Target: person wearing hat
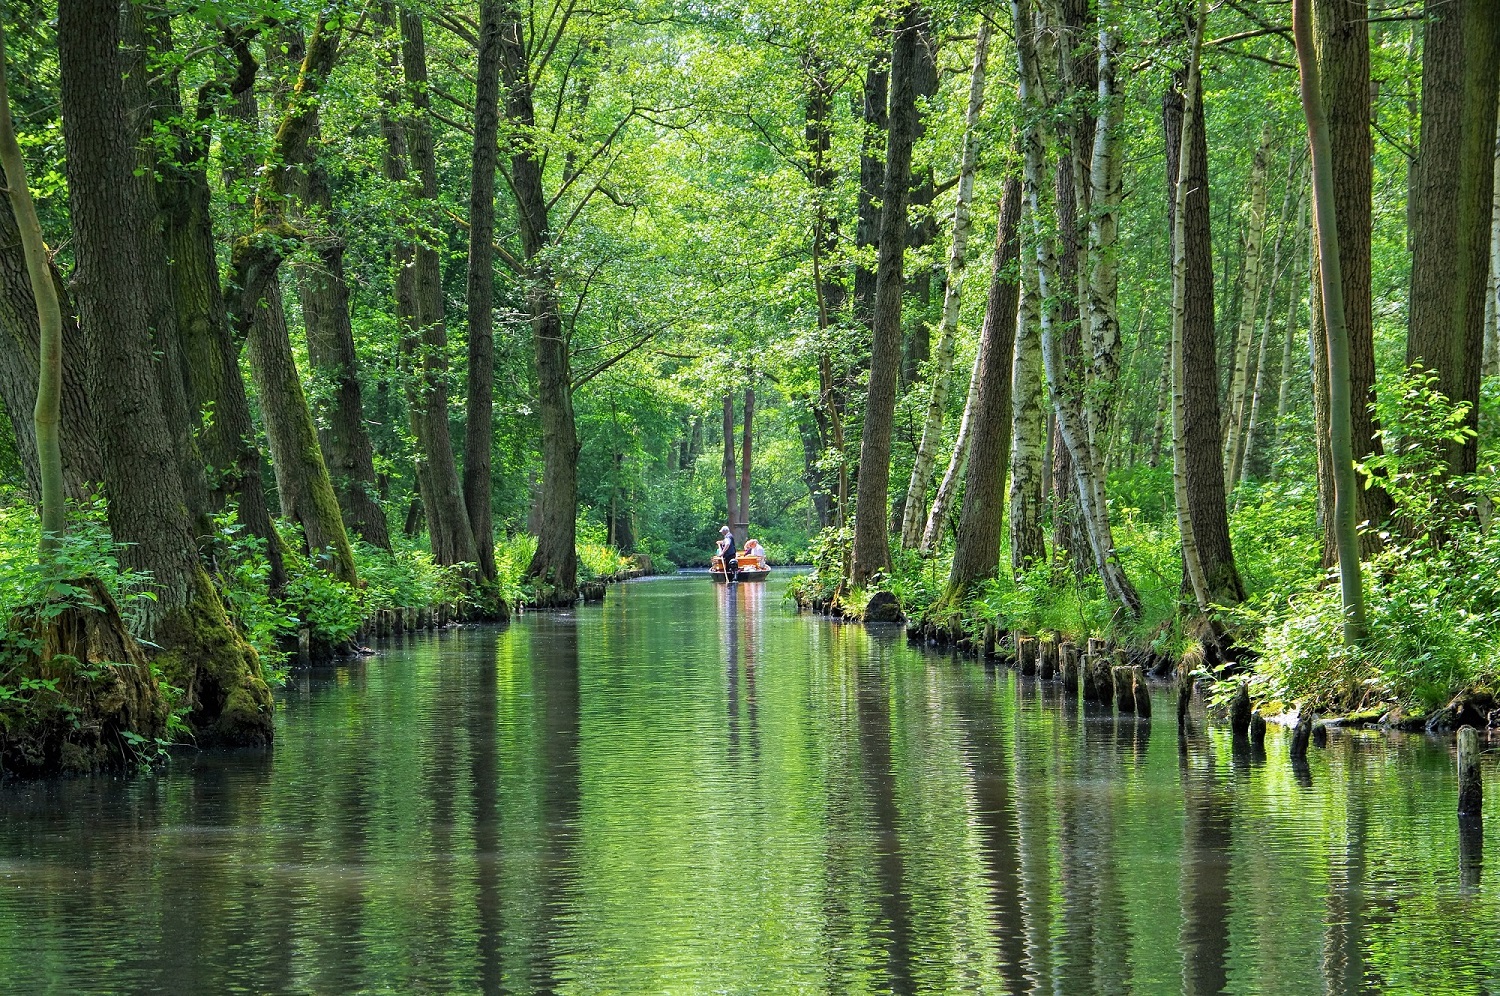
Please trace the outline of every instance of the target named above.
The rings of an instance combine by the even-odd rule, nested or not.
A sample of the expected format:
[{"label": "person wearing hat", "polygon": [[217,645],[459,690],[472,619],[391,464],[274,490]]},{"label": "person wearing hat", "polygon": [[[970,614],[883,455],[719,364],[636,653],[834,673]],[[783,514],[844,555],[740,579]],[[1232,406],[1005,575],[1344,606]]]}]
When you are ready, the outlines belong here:
[{"label": "person wearing hat", "polygon": [[737,582],[738,566],[736,552],[736,543],[730,527],[724,526],[720,530],[721,536],[717,548],[723,564],[727,583],[733,583]]}]

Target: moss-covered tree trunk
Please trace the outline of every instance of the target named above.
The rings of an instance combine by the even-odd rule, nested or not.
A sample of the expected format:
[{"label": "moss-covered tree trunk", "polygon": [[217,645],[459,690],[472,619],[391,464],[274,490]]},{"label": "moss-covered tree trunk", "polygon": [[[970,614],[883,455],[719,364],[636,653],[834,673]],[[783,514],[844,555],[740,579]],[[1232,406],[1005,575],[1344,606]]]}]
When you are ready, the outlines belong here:
[{"label": "moss-covered tree trunk", "polygon": [[[1480,377],[1484,348],[1484,319],[1490,257],[1496,114],[1497,73],[1500,69],[1500,11],[1491,0],[1429,0],[1424,6],[1420,155],[1416,167],[1412,271],[1406,360],[1437,374],[1437,388],[1455,402],[1469,402],[1468,425],[1477,431]],[[1449,448],[1449,470],[1456,474],[1471,473],[1477,465],[1477,437]]]},{"label": "moss-covered tree trunk", "polygon": [[[246,35],[232,32],[228,41],[234,72],[227,71],[200,86],[191,118],[185,112],[178,95],[180,82],[175,73],[154,76],[152,90],[156,126],[173,136],[172,155],[160,158],[155,174],[156,203],[165,245],[183,364],[187,405],[199,422],[195,434],[209,470],[208,507],[217,513],[233,502],[239,521],[251,535],[263,539],[270,571],[268,581],[273,591],[285,585],[281,540],[272,522],[261,474],[261,457],[239,361],[239,348],[231,332],[219,271],[207,165],[213,122],[227,100],[232,106],[254,83],[256,67]],[[167,54],[172,42],[166,17],[148,19],[145,30],[157,52]]]},{"label": "moss-covered tree trunk", "polygon": [[1019,178],[1013,174],[1004,182],[985,313],[980,335],[977,380],[979,384],[963,502],[948,585],[949,599],[959,599],[981,580],[994,575],[999,563],[1006,495],[1005,482],[1012,432],[1012,363],[1015,347],[1019,282],[1016,264],[1019,253],[1019,226],[1021,211],[1021,188]]},{"label": "moss-covered tree trunk", "polygon": [[272,734],[271,700],[253,650],[236,634],[199,559],[180,476],[161,469],[175,466],[173,443],[152,364],[150,313],[140,269],[154,210],[142,185],[133,182],[136,165],[121,73],[118,7],[109,0],[62,0],[58,18],[59,59],[69,201],[77,266],[75,288],[90,351],[90,393],[100,430],[111,533],[123,546],[120,557],[127,568],[150,571],[157,599],[149,608],[146,621],[168,680],[184,690],[200,743],[253,744],[270,742]]}]

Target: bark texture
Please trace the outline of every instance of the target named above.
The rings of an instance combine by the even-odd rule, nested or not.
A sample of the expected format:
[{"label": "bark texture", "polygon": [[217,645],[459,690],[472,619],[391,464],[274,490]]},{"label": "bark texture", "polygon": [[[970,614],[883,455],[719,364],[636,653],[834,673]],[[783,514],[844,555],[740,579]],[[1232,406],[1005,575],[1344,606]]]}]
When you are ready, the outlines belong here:
[{"label": "bark texture", "polygon": [[1021,285],[1012,369],[1012,433],[1009,500],[1009,519],[1012,569],[1019,575],[1046,558],[1045,539],[1042,523],[1047,423],[1040,341],[1040,301],[1033,258],[1023,251],[1020,256]]},{"label": "bark texture", "polygon": [[949,599],[962,597],[979,581],[994,574],[998,567],[1006,496],[1005,479],[1011,440],[1012,359],[1014,354],[1019,290],[1018,259],[1022,185],[1014,174],[1005,180],[985,314],[981,331],[977,377],[978,385],[965,490],[948,587]]},{"label": "bark texture", "polygon": [[91,396],[100,429],[111,533],[123,546],[121,560],[129,568],[151,571],[157,601],[150,606],[148,620],[167,679],[186,692],[190,721],[202,743],[267,744],[272,736],[271,699],[253,650],[234,632],[212,585],[199,562],[181,479],[161,468],[175,466],[173,444],[152,362],[150,315],[141,269],[152,211],[134,177],[136,166],[121,76],[118,7],[110,0],[65,0],[59,6],[58,43],[69,199],[77,263],[76,288],[82,326],[88,330]]},{"label": "bark texture", "polygon": [[861,586],[890,567],[888,512],[890,461],[897,380],[900,370],[902,342],[901,315],[911,158],[917,114],[913,73],[920,37],[921,10],[910,3],[903,9],[892,43],[890,113],[877,268],[871,365],[861,444],[855,518],[852,581]]},{"label": "bark texture", "polygon": [[[1470,403],[1468,426],[1477,431],[1480,377],[1484,350],[1485,313],[1491,245],[1497,79],[1500,62],[1500,10],[1489,0],[1430,0],[1425,4],[1420,153],[1416,166],[1413,245],[1407,360],[1437,374],[1437,387],[1452,400]],[[1477,462],[1477,437],[1449,450],[1449,470],[1458,474],[1474,472]]]}]

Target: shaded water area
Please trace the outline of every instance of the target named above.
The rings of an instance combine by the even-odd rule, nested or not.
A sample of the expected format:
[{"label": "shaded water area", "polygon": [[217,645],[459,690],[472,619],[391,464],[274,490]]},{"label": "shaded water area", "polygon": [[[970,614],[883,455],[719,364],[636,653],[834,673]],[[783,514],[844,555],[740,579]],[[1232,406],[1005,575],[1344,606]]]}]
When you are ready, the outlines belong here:
[{"label": "shaded water area", "polygon": [[846,625],[790,612],[776,583],[730,590],[693,575],[614,586],[603,606],[391,641],[378,656],[299,678],[280,696],[276,746],[272,752],[180,757],[158,777],[64,781],[0,788],[0,989],[7,993],[454,992],[671,993],[829,992],[1140,993],[1477,992],[1500,989],[1500,824],[1488,820],[1492,861],[1458,838],[1450,744],[1339,733],[1299,771],[1287,761],[1284,733],[1273,728],[1264,755],[1235,752],[1226,733],[1199,724],[1182,749],[1164,691],[1151,724],[1062,701],[1060,687],[909,647],[900,631]]}]

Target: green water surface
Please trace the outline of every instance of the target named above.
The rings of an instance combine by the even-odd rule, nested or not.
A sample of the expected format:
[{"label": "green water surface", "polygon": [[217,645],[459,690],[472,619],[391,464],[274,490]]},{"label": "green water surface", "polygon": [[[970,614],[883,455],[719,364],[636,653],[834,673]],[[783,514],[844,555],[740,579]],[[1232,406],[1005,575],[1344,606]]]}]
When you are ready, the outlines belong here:
[{"label": "green water surface", "polygon": [[389,641],[377,655],[296,678],[278,699],[277,745],[269,752],[181,756],[156,777],[60,781],[0,787],[0,992],[9,993],[1174,993],[1473,993],[1500,990],[1500,861],[1482,862],[1482,842],[1458,833],[1451,742],[1339,733],[1300,770],[1288,763],[1283,732],[1273,728],[1264,753],[1235,752],[1224,732],[1197,727],[1180,748],[1169,691],[1158,688],[1154,723],[1066,703],[1058,686],[908,646],[899,628],[869,629],[790,612],[777,582],[728,589],[692,575],[614,586],[604,605]]}]

